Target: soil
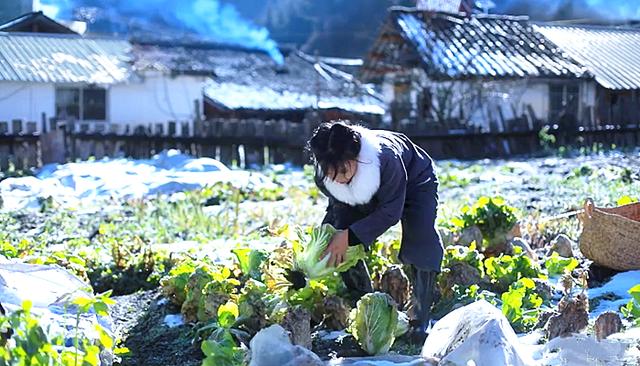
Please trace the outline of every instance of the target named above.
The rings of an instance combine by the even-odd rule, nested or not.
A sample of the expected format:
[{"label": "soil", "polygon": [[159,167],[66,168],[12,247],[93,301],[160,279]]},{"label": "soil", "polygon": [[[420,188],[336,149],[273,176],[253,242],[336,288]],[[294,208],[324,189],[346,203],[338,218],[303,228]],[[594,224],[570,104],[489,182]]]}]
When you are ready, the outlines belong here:
[{"label": "soil", "polygon": [[175,309],[171,309],[171,305],[164,301],[159,301],[163,298],[158,290],[150,290],[127,295],[114,297],[116,304],[112,306],[111,313],[114,324],[114,331],[119,343],[116,347],[125,347],[130,350],[130,354],[122,357],[121,361],[113,363],[117,366],[165,366],[169,365],[200,366],[202,362],[203,356],[199,348],[192,343],[194,331],[190,325],[183,325],[172,328],[167,327],[163,322],[165,315],[179,312]]}]

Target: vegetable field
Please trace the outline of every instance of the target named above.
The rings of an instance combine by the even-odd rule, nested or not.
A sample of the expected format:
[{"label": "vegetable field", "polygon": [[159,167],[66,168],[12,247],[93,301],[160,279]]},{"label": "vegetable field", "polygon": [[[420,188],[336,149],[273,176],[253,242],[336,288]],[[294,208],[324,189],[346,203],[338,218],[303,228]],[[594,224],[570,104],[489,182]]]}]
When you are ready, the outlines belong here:
[{"label": "vegetable field", "polygon": [[[337,272],[345,269],[328,267],[322,253],[335,228],[319,226],[327,201],[313,184],[312,170],[277,166],[253,174],[263,176],[268,185],[215,182],[199,188],[137,197],[105,196],[92,202],[60,200],[54,196],[40,196],[36,207],[0,210],[0,264],[57,265],[85,284],[81,292],[71,293],[54,313],[69,318],[69,325],[61,333],[38,308],[38,288],[25,289],[34,299],[21,298],[21,303],[1,316],[0,365],[246,365],[249,361],[253,336],[275,323],[289,332],[292,343],[307,349],[324,361],[345,357],[362,357],[386,354],[419,356],[422,346],[414,344],[405,336],[412,307],[407,269],[398,260],[400,229],[399,224],[380,237],[368,253],[355,246],[348,254],[345,266],[364,258],[377,292],[359,299],[351,297]],[[601,337],[600,314],[610,311],[619,315],[621,324],[613,333],[627,332],[640,323],[640,272],[620,273],[593,265],[578,249],[581,225],[576,215],[555,216],[581,209],[587,197],[603,208],[630,203],[640,199],[640,154],[613,154],[546,158],[515,161],[436,162],[440,197],[438,228],[445,244],[445,258],[437,282],[434,323],[456,309],[483,299],[498,308],[540,365],[560,364],[544,345],[559,336]],[[110,319],[87,326],[83,325],[88,316]],[[18,200],[11,191],[0,191],[5,202]],[[16,289],[30,284],[14,283]],[[11,172],[14,177],[25,172]]]}]

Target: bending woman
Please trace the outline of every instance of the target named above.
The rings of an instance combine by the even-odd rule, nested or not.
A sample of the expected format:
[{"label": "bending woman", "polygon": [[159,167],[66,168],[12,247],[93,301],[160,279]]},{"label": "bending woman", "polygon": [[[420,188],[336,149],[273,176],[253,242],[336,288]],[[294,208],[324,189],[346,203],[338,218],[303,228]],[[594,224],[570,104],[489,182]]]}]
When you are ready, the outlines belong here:
[{"label": "bending woman", "polygon": [[[436,276],[440,270],[443,255],[443,247],[435,224],[438,201],[437,189],[438,185],[432,160],[428,154],[403,134],[389,131],[373,130],[338,122],[321,124],[314,132],[309,142],[309,146],[316,169],[315,184],[330,199],[323,223],[330,223],[339,230],[332,238],[326,252],[332,254],[328,264],[338,264],[342,262],[348,246],[362,243],[368,250],[377,237],[401,220],[402,238],[399,258],[401,262],[411,267],[413,273],[409,274],[413,290],[413,318],[411,322],[413,336],[423,340],[430,322]],[[364,261],[360,262],[342,275],[345,285],[358,297],[373,290],[370,276]]]}]

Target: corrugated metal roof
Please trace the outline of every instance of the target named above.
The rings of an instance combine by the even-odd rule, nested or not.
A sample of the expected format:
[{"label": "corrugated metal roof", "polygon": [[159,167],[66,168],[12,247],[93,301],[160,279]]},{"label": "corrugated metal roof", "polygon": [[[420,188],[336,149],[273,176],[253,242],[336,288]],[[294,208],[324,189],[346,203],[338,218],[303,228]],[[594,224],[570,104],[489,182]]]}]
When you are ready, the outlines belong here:
[{"label": "corrugated metal roof", "polygon": [[411,59],[388,55],[402,50],[401,46],[397,45],[397,37],[389,34],[389,29],[396,29],[401,37],[417,55],[418,62],[422,63],[430,78],[438,79],[550,77],[556,78],[561,77],[573,78],[586,76],[586,69],[565,54],[558,48],[533,29],[526,17],[476,14],[470,17],[448,13],[428,12],[405,8],[392,8],[388,22],[389,26],[378,39],[372,51],[374,58],[379,57],[382,61],[368,59],[363,74],[366,79],[376,79],[376,73],[383,73],[401,66],[411,66]]},{"label": "corrugated metal roof", "polygon": [[605,88],[614,89],[640,89],[640,29],[634,28],[620,28],[593,26],[561,26],[540,24],[533,27],[542,34],[587,68],[595,77],[596,81]]},{"label": "corrugated metal roof", "polygon": [[23,33],[0,33],[0,81],[50,82],[55,83],[84,83],[107,84],[122,82],[127,80],[129,76],[128,54],[130,47],[128,41],[112,39],[88,38],[72,35],[60,35]]}]

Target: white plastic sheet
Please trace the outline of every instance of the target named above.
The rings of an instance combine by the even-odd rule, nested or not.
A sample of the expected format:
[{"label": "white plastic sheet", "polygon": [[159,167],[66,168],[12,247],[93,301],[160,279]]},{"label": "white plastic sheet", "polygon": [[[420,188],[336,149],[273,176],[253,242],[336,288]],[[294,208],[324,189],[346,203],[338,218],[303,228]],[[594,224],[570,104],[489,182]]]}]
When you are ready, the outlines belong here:
[{"label": "white plastic sheet", "polygon": [[426,359],[439,359],[441,365],[460,366],[467,366],[472,362],[476,365],[507,366],[527,366],[534,363],[521,349],[518,338],[508,321],[500,311],[488,302],[481,300],[453,311],[436,323],[426,341],[422,351],[422,356]]}]

